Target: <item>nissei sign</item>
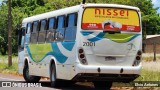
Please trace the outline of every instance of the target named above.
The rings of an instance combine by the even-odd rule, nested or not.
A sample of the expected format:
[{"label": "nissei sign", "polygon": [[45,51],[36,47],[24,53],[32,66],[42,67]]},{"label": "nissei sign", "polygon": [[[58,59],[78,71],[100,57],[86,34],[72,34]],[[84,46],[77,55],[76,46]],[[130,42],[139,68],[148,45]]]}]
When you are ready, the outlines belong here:
[{"label": "nissei sign", "polygon": [[128,10],[118,9],[104,8],[95,8],[95,15],[102,15],[106,16],[104,15],[111,16],[123,16],[121,17],[125,16],[128,17],[129,15],[129,14]]},{"label": "nissei sign", "polygon": [[139,18],[140,18],[137,11],[135,10],[128,9],[114,8],[97,8],[99,7],[92,8],[88,7],[90,8],[85,8],[83,15],[82,24],[82,29],[87,30],[99,30],[110,31],[108,30],[115,31],[126,31],[139,32],[140,30],[140,23]]}]

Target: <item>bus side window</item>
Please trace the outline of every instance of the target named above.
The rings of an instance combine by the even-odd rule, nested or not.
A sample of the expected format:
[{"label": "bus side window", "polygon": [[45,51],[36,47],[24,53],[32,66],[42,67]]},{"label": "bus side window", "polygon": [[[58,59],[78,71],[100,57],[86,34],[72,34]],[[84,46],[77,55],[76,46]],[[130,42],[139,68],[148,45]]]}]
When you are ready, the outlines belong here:
[{"label": "bus side window", "polygon": [[27,26],[27,28],[26,33],[29,34],[32,30],[32,23],[28,23]]},{"label": "bus side window", "polygon": [[40,25],[40,29],[38,37],[38,43],[44,43],[45,41],[46,36],[47,24],[47,20],[45,19],[43,20],[41,20]]},{"label": "bus side window", "polygon": [[77,13],[72,13],[74,14],[69,14],[68,17],[68,22],[67,20],[68,24],[68,28],[69,27],[77,26]]},{"label": "bus side window", "polygon": [[19,41],[21,49],[24,49],[24,45],[25,41],[24,43],[25,37],[25,28],[22,28],[21,33],[20,31],[21,35],[20,39],[21,38],[20,40],[22,41],[20,43]]},{"label": "bus side window", "polygon": [[30,39],[31,43],[37,43],[37,40],[39,28],[39,21],[35,21],[34,23],[33,21],[33,29],[31,33],[31,38]]},{"label": "bus side window", "polygon": [[29,44],[30,40],[30,33],[32,30],[32,23],[28,23],[27,25],[26,34],[24,38],[25,38],[25,44]]},{"label": "bus side window", "polygon": [[56,18],[50,18],[48,24],[48,28],[46,38],[46,42],[50,42],[54,41],[54,35],[56,27]]},{"label": "bus side window", "polygon": [[57,28],[55,34],[55,40],[58,41],[63,41],[64,37],[65,27],[65,16],[64,15],[62,16],[58,16],[58,23]]},{"label": "bus side window", "polygon": [[18,45],[20,46],[21,45],[22,35],[22,27],[19,31],[18,29]]},{"label": "bus side window", "polygon": [[72,13],[74,14],[69,14],[67,17],[69,18],[67,19],[68,21],[67,20],[68,25],[65,31],[65,41],[75,41],[76,37],[76,33],[77,29],[76,27],[77,23],[77,13]]}]

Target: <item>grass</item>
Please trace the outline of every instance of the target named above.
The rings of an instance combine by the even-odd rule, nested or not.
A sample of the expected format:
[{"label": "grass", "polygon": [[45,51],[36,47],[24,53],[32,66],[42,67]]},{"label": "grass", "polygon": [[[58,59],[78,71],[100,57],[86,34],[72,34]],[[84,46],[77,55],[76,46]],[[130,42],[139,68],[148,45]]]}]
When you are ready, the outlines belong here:
[{"label": "grass", "polygon": [[[153,83],[157,81],[158,81],[159,85],[160,83],[159,84],[160,78],[160,72],[151,71],[145,70],[147,69],[142,69],[141,74],[141,76],[137,78],[137,79],[130,83],[116,83],[118,82],[113,83],[113,86],[116,87],[122,87],[120,88],[124,90],[129,88],[129,90],[160,90],[160,87],[134,87],[134,83],[135,84],[134,82],[140,82],[142,81],[142,83],[147,83],[149,81],[153,82]],[[155,84],[157,84],[156,82]]]},{"label": "grass", "polygon": [[141,76],[134,81],[160,81],[160,70],[159,72],[157,71],[158,72],[154,71],[149,71],[145,69],[142,69]]},{"label": "grass", "polygon": [[[154,57],[154,54],[153,53],[149,53],[147,54],[142,56],[142,60],[149,61],[153,61]],[[160,60],[160,54],[156,54],[156,60]]]},{"label": "grass", "polygon": [[[154,57],[153,56],[149,56],[147,57],[142,57],[142,60],[149,61],[153,61]],[[160,60],[160,56],[158,56],[157,55],[156,60]]]},{"label": "grass", "polygon": [[[141,82],[145,81],[143,82],[148,81],[160,81],[160,72],[150,71],[143,69],[141,71],[141,76],[140,76],[135,80],[133,81],[143,81]],[[124,85],[125,85],[125,84],[124,83]],[[127,85],[127,84],[126,83],[126,85]]]},{"label": "grass", "polygon": [[0,73],[11,74],[18,74],[18,60],[17,56],[13,56],[12,59],[12,65],[10,68],[8,65],[8,56],[0,56]]}]

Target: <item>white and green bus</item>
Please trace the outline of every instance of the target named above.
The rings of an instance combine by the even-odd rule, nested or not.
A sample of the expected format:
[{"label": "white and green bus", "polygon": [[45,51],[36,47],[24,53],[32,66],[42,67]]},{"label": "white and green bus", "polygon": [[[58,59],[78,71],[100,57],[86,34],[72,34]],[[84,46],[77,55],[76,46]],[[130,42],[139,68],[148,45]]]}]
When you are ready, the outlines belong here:
[{"label": "white and green bus", "polygon": [[46,77],[50,78],[51,84],[54,88],[56,85],[58,80],[87,81],[90,81],[94,83],[95,87],[102,86],[107,87],[111,87],[113,82],[129,82],[135,80],[140,74],[141,66],[142,44],[142,31],[141,16],[139,8],[130,6],[113,4],[95,4],[88,3],[82,4],[41,14],[34,16],[26,18],[22,21],[22,25],[19,36],[19,53],[18,51],[19,59],[19,73],[23,74],[24,78],[27,82],[38,82],[40,79],[40,77]]}]

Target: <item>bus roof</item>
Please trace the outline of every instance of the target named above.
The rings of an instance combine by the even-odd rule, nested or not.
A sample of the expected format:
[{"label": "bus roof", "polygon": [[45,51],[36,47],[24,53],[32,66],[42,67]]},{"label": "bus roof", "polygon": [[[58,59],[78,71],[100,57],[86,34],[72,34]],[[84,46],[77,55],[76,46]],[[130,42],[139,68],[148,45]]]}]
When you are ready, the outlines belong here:
[{"label": "bus roof", "polygon": [[107,7],[120,8],[124,8],[128,9],[139,10],[139,8],[137,7],[125,5],[115,4],[95,4],[89,3],[84,5],[87,7]]},{"label": "bus roof", "polygon": [[22,23],[26,23],[35,21],[44,19],[58,16],[67,14],[71,13],[78,12],[80,7],[110,7],[119,8],[123,8],[130,9],[139,10],[139,8],[131,6],[124,5],[114,4],[97,4],[87,3],[85,4],[78,5],[70,7],[69,7],[62,9],[57,10],[45,13],[36,15],[34,16],[28,17],[24,19],[23,19]]},{"label": "bus roof", "polygon": [[68,13],[78,12],[80,5],[76,5],[78,6],[74,6],[66,8],[53,11],[41,14],[40,14],[26,18],[23,20],[23,23],[35,21],[39,20],[53,17],[67,14]]}]

